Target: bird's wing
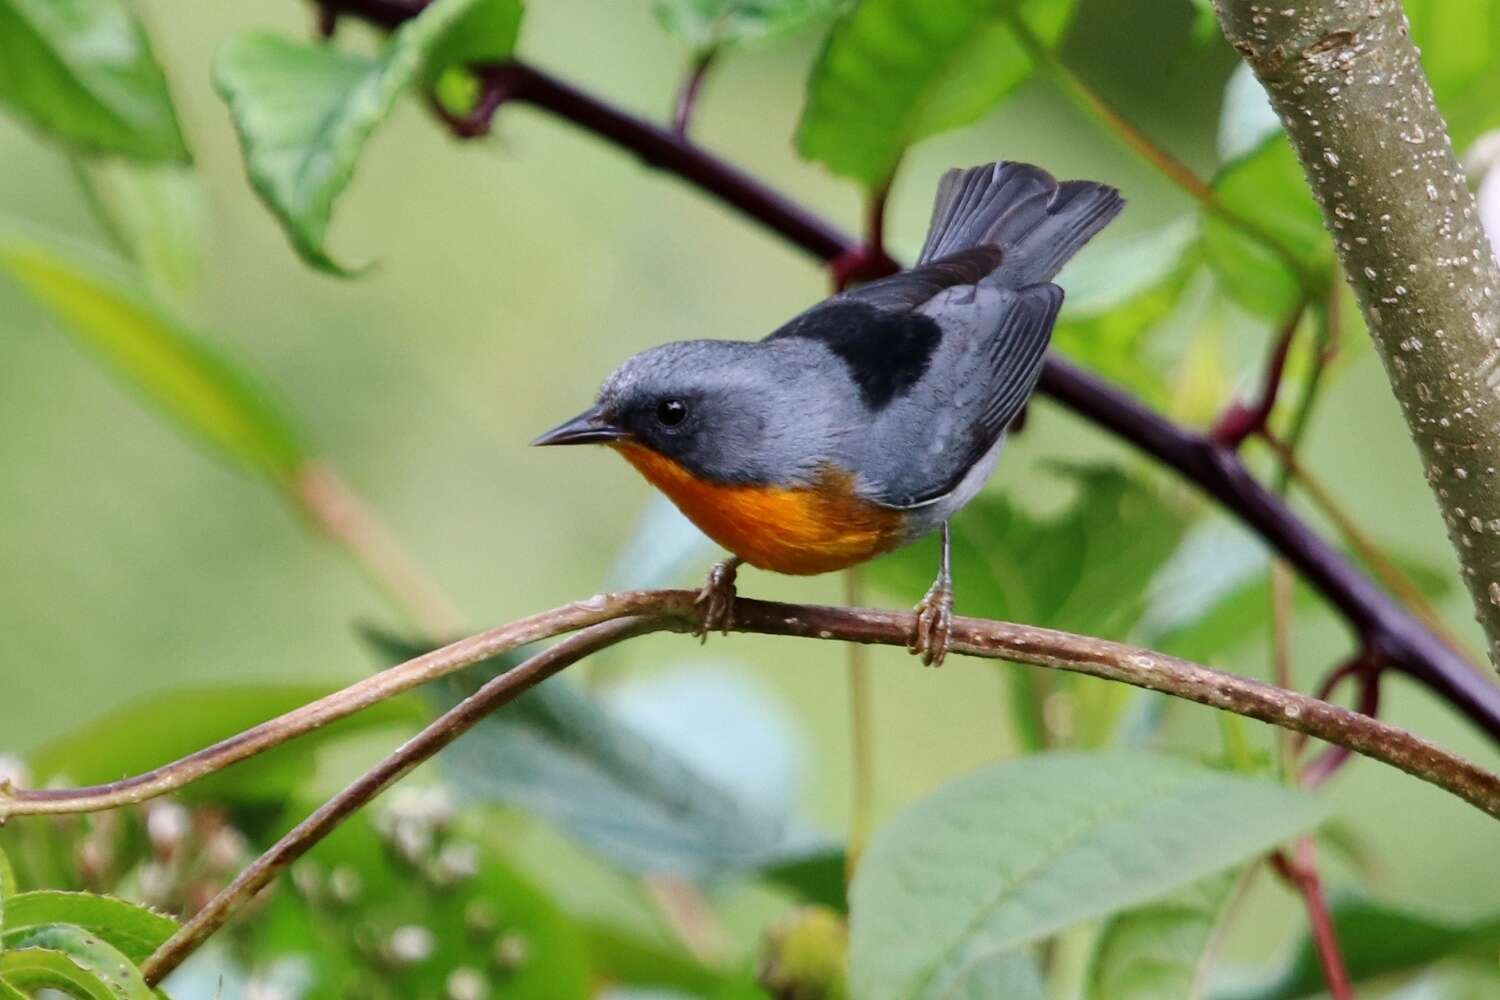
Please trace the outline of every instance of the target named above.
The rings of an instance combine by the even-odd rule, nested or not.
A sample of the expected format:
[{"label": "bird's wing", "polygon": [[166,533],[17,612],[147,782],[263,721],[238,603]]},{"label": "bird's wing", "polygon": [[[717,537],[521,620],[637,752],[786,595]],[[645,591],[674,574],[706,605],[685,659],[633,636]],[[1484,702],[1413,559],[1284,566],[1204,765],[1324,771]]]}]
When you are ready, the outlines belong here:
[{"label": "bird's wing", "polygon": [[881,415],[870,436],[873,445],[860,466],[870,472],[866,483],[872,498],[893,507],[919,507],[950,494],[990,451],[1023,408],[1037,381],[1064,292],[1056,285],[1045,283],[1014,290],[956,287],[930,300],[912,315],[929,320],[942,331],[941,343],[923,376]]}]

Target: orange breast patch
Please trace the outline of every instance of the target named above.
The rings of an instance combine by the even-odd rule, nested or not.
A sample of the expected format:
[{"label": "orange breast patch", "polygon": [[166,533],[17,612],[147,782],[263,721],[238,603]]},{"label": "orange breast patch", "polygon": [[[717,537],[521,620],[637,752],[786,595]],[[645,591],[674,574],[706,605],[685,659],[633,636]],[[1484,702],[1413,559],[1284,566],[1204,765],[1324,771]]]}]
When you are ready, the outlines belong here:
[{"label": "orange breast patch", "polygon": [[698,479],[679,464],[639,444],[624,442],[614,446],[645,478],[666,495],[706,535],[753,566],[795,576],[817,574],[855,565],[897,546],[903,539],[903,517],[899,512],[860,500],[852,492],[852,476],[830,472],[812,487],[720,486]]}]

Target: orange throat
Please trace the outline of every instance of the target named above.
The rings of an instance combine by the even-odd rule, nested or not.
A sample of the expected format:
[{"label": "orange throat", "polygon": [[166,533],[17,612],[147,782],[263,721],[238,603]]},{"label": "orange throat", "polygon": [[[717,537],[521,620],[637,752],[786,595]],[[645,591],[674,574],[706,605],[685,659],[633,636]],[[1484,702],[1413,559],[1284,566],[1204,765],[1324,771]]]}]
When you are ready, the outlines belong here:
[{"label": "orange throat", "polygon": [[613,446],[653,485],[660,490],[706,535],[753,566],[785,574],[811,575],[853,566],[895,547],[904,540],[904,519],[900,512],[859,499],[854,493],[852,475],[829,470],[812,486],[800,488],[714,484],[696,477],[675,461],[637,443],[625,441]]}]

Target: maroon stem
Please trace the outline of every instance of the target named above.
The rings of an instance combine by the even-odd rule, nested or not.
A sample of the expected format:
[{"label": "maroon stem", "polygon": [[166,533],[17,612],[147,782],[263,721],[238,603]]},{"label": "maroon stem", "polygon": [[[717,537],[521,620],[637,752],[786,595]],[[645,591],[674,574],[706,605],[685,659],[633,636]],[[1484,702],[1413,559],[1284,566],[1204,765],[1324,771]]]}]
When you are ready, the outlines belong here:
[{"label": "maroon stem", "polygon": [[678,93],[673,116],[673,131],[678,137],[686,138],[696,109],[703,85],[717,55],[717,49],[711,47],[696,56]]},{"label": "maroon stem", "polygon": [[1307,306],[1306,300],[1299,303],[1273,343],[1259,397],[1252,405],[1246,405],[1236,400],[1226,410],[1209,434],[1209,438],[1216,443],[1231,448],[1237,448],[1250,436],[1264,431],[1275,407],[1284,378],[1286,363],[1293,340]]},{"label": "maroon stem", "polygon": [[1313,841],[1308,837],[1297,842],[1296,859],[1290,859],[1281,851],[1273,853],[1270,858],[1273,868],[1303,899],[1325,983],[1333,1000],[1354,1000],[1354,995],[1315,862]]},{"label": "maroon stem", "polygon": [[[1052,354],[1042,374],[1039,389],[1069,409],[1176,470],[1235,515],[1287,561],[1342,614],[1361,642],[1395,668],[1425,685],[1495,739],[1500,741],[1500,687],[1458,655],[1300,520],[1279,497],[1255,480],[1232,449],[1167,420],[1110,384]],[[478,68],[493,107],[515,100],[546,110],[637,155],[645,164],[671,173],[728,204],[753,221],[827,263],[862,248],[859,242],[743,171],[671,131],[631,115],[547,73],[518,61]],[[323,0],[340,10],[389,27],[398,8],[409,18],[425,7],[425,0]]]}]

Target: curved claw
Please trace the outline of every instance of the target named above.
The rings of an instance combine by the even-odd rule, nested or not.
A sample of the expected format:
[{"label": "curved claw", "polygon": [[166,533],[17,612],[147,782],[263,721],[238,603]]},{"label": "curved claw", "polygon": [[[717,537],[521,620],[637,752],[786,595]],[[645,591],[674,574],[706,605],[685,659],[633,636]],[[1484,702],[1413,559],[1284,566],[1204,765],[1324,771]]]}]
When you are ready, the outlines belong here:
[{"label": "curved claw", "polygon": [[702,619],[693,634],[705,643],[709,631],[719,631],[727,635],[733,623],[733,607],[737,594],[736,584],[737,570],[740,561],[736,558],[722,561],[713,566],[704,585],[695,600],[696,605],[706,605]]},{"label": "curved claw", "polygon": [[935,585],[915,607],[917,616],[914,633],[908,644],[909,651],[914,655],[920,655],[923,665],[936,667],[942,665],[948,649],[952,626],[953,597],[951,588],[945,585]]}]

